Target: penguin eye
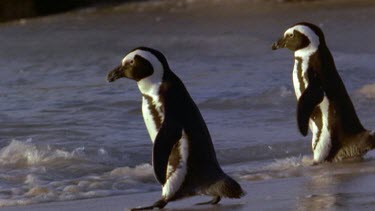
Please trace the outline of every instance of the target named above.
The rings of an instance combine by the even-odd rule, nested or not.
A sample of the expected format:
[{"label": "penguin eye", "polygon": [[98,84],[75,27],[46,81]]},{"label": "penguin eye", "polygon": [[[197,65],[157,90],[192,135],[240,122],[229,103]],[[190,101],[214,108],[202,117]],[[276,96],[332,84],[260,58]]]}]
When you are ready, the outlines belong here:
[{"label": "penguin eye", "polygon": [[294,33],[293,33],[286,35],[290,38],[293,38],[294,37]]},{"label": "penguin eye", "polygon": [[135,63],[134,59],[133,58],[132,61],[131,59],[129,63],[132,67]]}]

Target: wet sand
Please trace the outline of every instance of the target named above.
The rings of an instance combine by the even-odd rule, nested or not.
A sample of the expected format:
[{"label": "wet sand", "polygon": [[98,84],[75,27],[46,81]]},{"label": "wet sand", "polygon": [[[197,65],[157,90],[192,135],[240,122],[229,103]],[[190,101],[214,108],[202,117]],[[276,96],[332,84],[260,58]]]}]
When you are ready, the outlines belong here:
[{"label": "wet sand", "polygon": [[[215,211],[228,210],[242,211],[249,210],[264,210],[281,208],[282,209],[292,209],[295,205],[292,204],[290,198],[286,192],[288,191],[292,192],[295,187],[291,189],[285,189],[284,185],[285,181],[281,180],[276,180],[272,181],[252,182],[253,183],[245,182],[241,184],[249,193],[241,199],[232,200],[228,199],[223,199],[220,204],[212,206],[206,205],[198,206],[194,204],[211,199],[207,197],[196,197],[169,203],[164,210],[174,210],[178,211],[199,210]],[[132,195],[109,197],[75,201],[59,202],[26,206],[2,208],[5,210],[14,211],[45,211],[49,210],[64,211],[76,211],[89,210],[93,211],[118,210],[124,210],[142,205],[148,205],[152,203],[161,196],[159,192],[151,192],[153,193],[132,194]],[[301,179],[294,179],[296,183]]]}]

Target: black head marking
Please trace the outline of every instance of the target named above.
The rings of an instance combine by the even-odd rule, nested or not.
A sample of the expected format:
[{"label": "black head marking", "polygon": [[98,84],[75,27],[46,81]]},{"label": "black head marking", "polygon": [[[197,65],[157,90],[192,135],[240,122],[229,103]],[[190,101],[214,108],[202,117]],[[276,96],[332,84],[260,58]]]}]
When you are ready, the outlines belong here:
[{"label": "black head marking", "polygon": [[275,50],[281,48],[287,48],[292,51],[297,51],[305,48],[311,45],[316,48],[319,46],[325,46],[325,40],[324,35],[321,29],[317,26],[313,24],[305,22],[301,22],[294,25],[287,29],[282,37],[278,41],[273,44],[272,49]]},{"label": "black head marking", "polygon": [[138,55],[135,55],[131,60],[127,61],[121,65],[120,65],[108,73],[107,78],[108,82],[112,82],[120,78],[124,77],[138,81],[149,76],[153,74],[153,67],[150,62],[146,59]]},{"label": "black head marking", "polygon": [[139,47],[130,51],[123,60],[121,65],[113,70],[108,74],[107,79],[110,82],[117,80],[119,78],[124,77],[135,80],[137,82],[154,74],[157,73],[156,76],[162,78],[165,71],[170,71],[168,63],[166,59],[162,53],[154,49],[145,47]]},{"label": "black head marking", "polygon": [[310,44],[310,41],[307,36],[296,30],[295,30],[291,33],[293,34],[288,34],[285,38],[284,36],[285,42],[285,47],[292,51],[296,51],[300,49],[302,49],[306,47]]},{"label": "black head marking", "polygon": [[153,74],[154,70],[152,65],[149,61],[142,57],[138,55],[135,55],[133,60],[132,60],[127,63],[125,63],[125,69],[128,71],[125,71],[125,77],[138,81],[149,76]]}]

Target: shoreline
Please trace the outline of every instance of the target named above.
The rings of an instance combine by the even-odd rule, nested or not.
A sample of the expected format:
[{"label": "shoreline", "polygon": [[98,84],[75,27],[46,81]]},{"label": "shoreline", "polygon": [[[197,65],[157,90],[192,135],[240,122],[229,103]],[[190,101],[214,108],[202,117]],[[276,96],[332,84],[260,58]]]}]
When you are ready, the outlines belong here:
[{"label": "shoreline", "polygon": [[[289,166],[283,170],[277,171],[279,177],[244,179],[239,182],[247,194],[239,199],[231,199],[223,198],[219,204],[215,205],[194,205],[197,203],[208,201],[212,197],[202,196],[195,196],[168,203],[162,210],[187,211],[191,210],[196,211],[223,211],[230,210],[237,211],[260,210],[315,210],[319,209],[328,210],[342,209],[353,210],[371,210],[375,205],[373,198],[375,186],[372,182],[375,178],[375,158],[363,161],[351,161],[339,163],[323,164],[315,166]],[[1,207],[1,211],[46,211],[50,210],[59,211],[80,211],[84,210],[97,211],[113,211],[128,210],[131,208],[150,205],[160,198],[162,192],[157,191],[146,193],[139,193],[124,195],[68,201],[51,202],[21,206]]]},{"label": "shoreline", "polygon": [[[286,208],[282,200],[277,200],[276,204],[274,200],[277,196],[276,192],[281,189],[271,186],[281,185],[283,179],[272,181],[267,185],[267,181],[250,182],[246,181],[241,182],[241,186],[248,193],[240,199],[231,199],[223,198],[219,204],[215,205],[194,205],[197,203],[209,200],[212,198],[205,196],[199,196],[191,197],[168,203],[163,210],[172,210],[185,211],[192,210],[201,211],[205,210],[210,211],[218,210],[219,211],[230,210],[243,211],[252,209],[252,207],[257,207],[257,209],[267,209],[274,208],[275,205],[281,208]],[[139,193],[126,195],[106,197],[69,201],[52,202],[22,206],[6,207],[2,207],[1,210],[12,211],[45,211],[49,210],[68,211],[77,211],[88,210],[92,211],[111,210],[129,210],[136,207],[150,205],[160,198],[160,193],[158,190],[157,192],[143,193]],[[257,190],[268,195],[267,197],[263,198],[261,194],[255,195],[256,191]],[[268,202],[269,200],[273,200],[272,204]]]}]

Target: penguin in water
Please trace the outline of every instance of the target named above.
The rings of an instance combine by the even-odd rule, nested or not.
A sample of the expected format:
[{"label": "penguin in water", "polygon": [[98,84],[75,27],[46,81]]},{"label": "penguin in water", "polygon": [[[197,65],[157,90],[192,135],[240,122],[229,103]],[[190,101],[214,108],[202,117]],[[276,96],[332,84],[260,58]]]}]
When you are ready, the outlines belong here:
[{"label": "penguin in water", "polygon": [[299,130],[303,136],[307,135],[309,126],[312,133],[312,147],[314,164],[320,163],[325,161],[332,162],[340,161],[345,159],[362,157],[368,151],[375,148],[375,133],[367,130],[362,125],[357,115],[351,100],[347,92],[342,80],[337,72],[333,58],[327,46],[323,32],[318,26],[310,23],[303,22],[294,25],[285,31],[284,35],[276,42],[272,45],[272,49],[287,48],[294,52],[294,56],[293,83],[296,96],[298,100],[297,111],[297,120]]},{"label": "penguin in water", "polygon": [[154,173],[157,180],[162,186],[162,198],[150,206],[134,208],[131,210],[142,210],[158,208],[163,208],[168,202],[195,195],[211,195],[213,200],[199,204],[217,204],[222,197],[239,198],[244,195],[244,191],[236,181],[223,172],[218,163],[209,131],[201,114],[182,82],[171,70],[164,55],[157,50],[145,47],[139,47],[129,52],[122,61],[121,65],[108,73],[107,80],[111,82],[123,77],[135,80],[142,95],[142,111],[144,120],[153,145],[153,153],[152,157]]}]

